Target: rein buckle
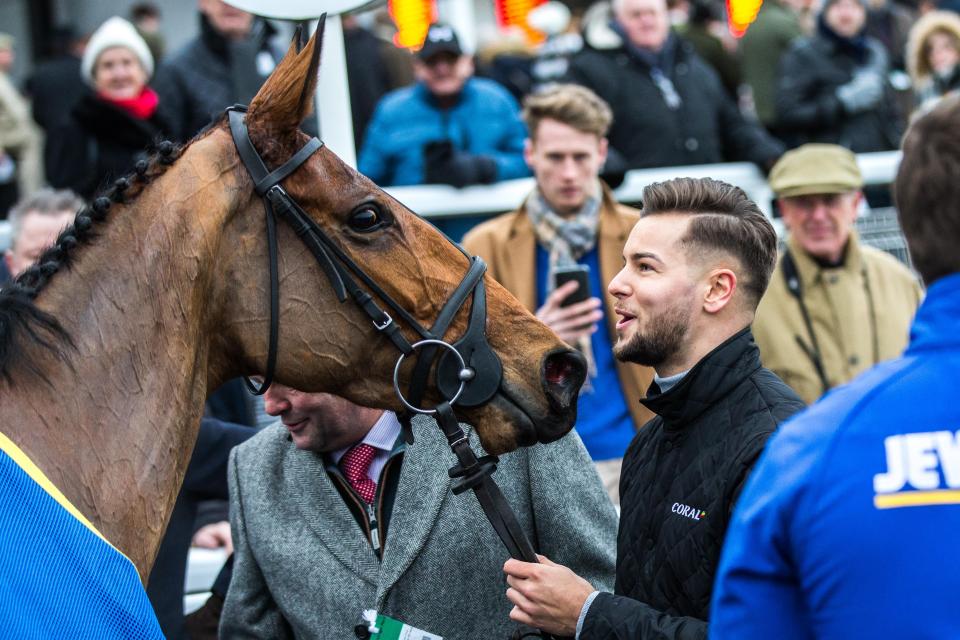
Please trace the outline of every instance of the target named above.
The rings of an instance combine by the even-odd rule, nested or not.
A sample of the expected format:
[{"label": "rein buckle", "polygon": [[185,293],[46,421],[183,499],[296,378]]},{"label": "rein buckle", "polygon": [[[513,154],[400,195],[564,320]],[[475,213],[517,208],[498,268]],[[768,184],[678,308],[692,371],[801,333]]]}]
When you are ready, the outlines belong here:
[{"label": "rein buckle", "polygon": [[385,311],[383,311],[383,319],[381,323],[376,320],[372,320],[374,327],[379,331],[383,331],[389,327],[393,322],[392,317]]}]

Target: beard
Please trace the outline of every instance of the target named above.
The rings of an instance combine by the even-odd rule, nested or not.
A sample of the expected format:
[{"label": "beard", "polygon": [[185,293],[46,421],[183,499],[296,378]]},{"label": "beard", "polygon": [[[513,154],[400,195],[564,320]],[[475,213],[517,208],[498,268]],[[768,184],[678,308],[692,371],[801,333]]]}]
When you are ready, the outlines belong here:
[{"label": "beard", "polygon": [[681,304],[675,304],[650,319],[648,332],[639,330],[626,342],[622,344],[618,343],[614,349],[614,355],[619,361],[636,363],[644,366],[657,367],[674,358],[682,350],[690,324],[690,315]]}]

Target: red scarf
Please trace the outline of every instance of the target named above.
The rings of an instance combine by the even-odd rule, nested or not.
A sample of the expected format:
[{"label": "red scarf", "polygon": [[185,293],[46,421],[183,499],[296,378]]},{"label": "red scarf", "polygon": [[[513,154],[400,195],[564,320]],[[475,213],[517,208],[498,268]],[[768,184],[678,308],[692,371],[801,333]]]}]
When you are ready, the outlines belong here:
[{"label": "red scarf", "polygon": [[137,119],[145,120],[151,117],[156,111],[159,100],[157,93],[149,87],[144,87],[140,95],[134,98],[124,99],[119,99],[106,96],[102,92],[98,94],[101,99],[127,112],[133,117]]}]

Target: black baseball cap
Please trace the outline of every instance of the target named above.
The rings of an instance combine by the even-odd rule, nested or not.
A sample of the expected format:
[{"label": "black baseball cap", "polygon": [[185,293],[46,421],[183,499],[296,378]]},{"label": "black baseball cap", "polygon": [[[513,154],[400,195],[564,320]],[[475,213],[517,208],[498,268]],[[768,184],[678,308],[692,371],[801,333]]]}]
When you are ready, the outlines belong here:
[{"label": "black baseball cap", "polygon": [[438,53],[451,53],[458,56],[463,53],[456,34],[452,27],[448,25],[440,23],[435,23],[430,26],[427,33],[422,47],[416,55],[422,60],[426,60]]}]

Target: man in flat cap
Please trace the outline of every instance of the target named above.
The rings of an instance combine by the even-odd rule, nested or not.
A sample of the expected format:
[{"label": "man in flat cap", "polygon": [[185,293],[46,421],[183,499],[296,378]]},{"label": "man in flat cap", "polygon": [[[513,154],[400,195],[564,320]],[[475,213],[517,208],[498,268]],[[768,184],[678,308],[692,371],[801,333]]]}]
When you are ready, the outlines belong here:
[{"label": "man in flat cap", "polygon": [[863,199],[863,181],[853,153],[841,146],[809,143],[785,154],[773,168],[769,179],[790,237],[766,293],[759,306],[753,328],[764,366],[774,371],[809,404],[821,397],[827,390],[844,383],[879,362],[898,356],[907,344],[910,324],[923,293],[915,276],[891,255],[861,244],[853,226]]},{"label": "man in flat cap", "polygon": [[382,186],[429,184],[447,184],[460,188],[470,185],[491,183],[530,175],[523,153],[526,130],[520,118],[520,107],[506,89],[490,79],[474,77],[474,59],[464,51],[452,27],[438,23],[430,26],[422,47],[414,58],[415,85],[398,89],[384,96],[377,106],[366,132],[358,160],[359,171]]}]

